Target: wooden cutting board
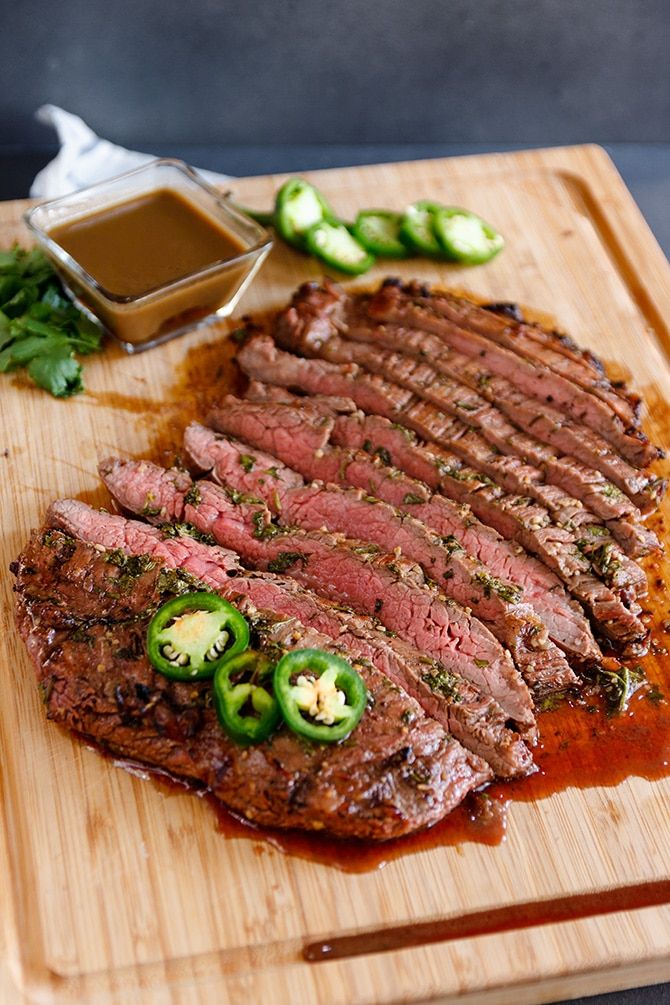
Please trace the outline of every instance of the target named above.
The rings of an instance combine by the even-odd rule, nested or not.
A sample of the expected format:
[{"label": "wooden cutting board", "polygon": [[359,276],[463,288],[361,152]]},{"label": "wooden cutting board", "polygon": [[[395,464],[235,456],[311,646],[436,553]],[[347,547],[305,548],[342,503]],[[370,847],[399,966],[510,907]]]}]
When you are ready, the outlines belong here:
[{"label": "wooden cutting board", "polygon": [[[670,779],[652,783],[632,778],[613,789],[567,790],[541,802],[512,805],[506,841],[497,848],[471,843],[401,855],[381,870],[352,874],[281,853],[262,841],[224,838],[208,805],[187,793],[173,793],[120,769],[45,720],[31,667],[13,627],[10,563],[52,499],[66,494],[104,503],[95,473],[97,459],[112,452],[139,455],[156,447],[156,431],[172,416],[176,429],[186,421],[191,403],[185,374],[199,347],[213,376],[220,359],[224,383],[230,367],[214,343],[224,329],[220,325],[137,357],[126,357],[113,347],[85,363],[87,395],[57,402],[16,376],[0,379],[3,621],[0,686],[2,815],[0,837],[0,901],[3,921],[0,990],[7,1002],[251,1003],[270,1002],[321,1005],[439,1001],[540,1002],[670,978],[670,905],[524,928],[522,915],[507,931],[314,964],[302,960],[302,946],[309,942],[545,900],[670,879]],[[648,432],[668,447],[666,401],[670,399],[670,268],[616,172],[601,148],[583,147],[318,172],[310,175],[345,218],[364,205],[398,207],[423,196],[468,206],[492,220],[507,237],[507,250],[488,267],[468,270],[421,260],[392,265],[391,272],[467,289],[493,300],[512,299],[550,312],[562,328],[631,375],[651,405]],[[240,314],[280,304],[300,281],[320,274],[316,263],[278,246],[240,306]],[[265,207],[283,178],[265,177],[235,182],[235,191],[244,202]],[[25,237],[20,224],[23,202],[0,205],[0,247]]]}]

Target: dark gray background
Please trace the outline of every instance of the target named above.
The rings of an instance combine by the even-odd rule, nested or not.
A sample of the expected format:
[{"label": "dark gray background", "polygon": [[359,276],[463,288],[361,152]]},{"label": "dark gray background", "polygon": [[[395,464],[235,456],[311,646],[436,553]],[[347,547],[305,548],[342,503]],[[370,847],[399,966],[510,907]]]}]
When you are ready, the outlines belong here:
[{"label": "dark gray background", "polygon": [[[25,1],[4,9],[0,45],[0,198],[25,197],[34,174],[56,152],[53,133],[33,121],[34,109],[48,101],[82,115],[96,131],[118,143],[159,154],[176,154],[199,166],[234,174],[254,174],[497,149],[597,141],[607,146],[665,249],[670,252],[670,0],[341,0],[237,0],[106,0]],[[589,1005],[669,1005],[670,985],[589,999]]]},{"label": "dark gray background", "polygon": [[34,109],[48,101],[82,115],[98,133],[122,144],[155,153],[181,156],[195,165],[233,174],[253,174],[508,148],[597,141],[607,146],[666,251],[670,254],[670,0],[339,0],[189,0],[27,0],[10,8],[5,0],[0,47],[0,199],[26,197],[33,176],[56,152],[54,133],[34,121]]},{"label": "dark gray background", "polygon": [[670,91],[667,71],[670,34],[667,0],[340,0],[237,0],[157,0],[57,0],[51,3],[27,1],[14,5],[0,40],[0,111],[5,142],[38,141],[44,136],[30,118],[35,107],[47,100],[82,114],[93,127],[124,145],[175,143],[237,144],[515,142],[670,141]]}]

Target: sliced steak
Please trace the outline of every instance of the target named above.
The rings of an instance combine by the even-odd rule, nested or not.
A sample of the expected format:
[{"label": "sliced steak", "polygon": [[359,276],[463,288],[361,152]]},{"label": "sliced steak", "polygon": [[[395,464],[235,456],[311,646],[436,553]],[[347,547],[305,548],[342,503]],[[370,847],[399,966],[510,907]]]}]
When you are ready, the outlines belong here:
[{"label": "sliced steak", "polygon": [[[589,573],[583,554],[574,546],[573,537],[560,528],[542,522],[528,498],[503,495],[455,457],[439,447],[418,442],[410,448],[405,434],[391,423],[372,417],[364,417],[361,431],[368,434],[362,444],[368,444],[373,452],[384,449],[386,458],[414,475],[421,471],[440,492],[459,502],[468,504],[479,519],[493,527],[508,540],[514,540],[536,555],[564,581],[575,597],[585,605],[600,633],[635,656],[645,651],[648,635],[632,604],[629,608],[606,586]],[[609,552],[605,548],[599,557],[601,564],[607,564]]]},{"label": "sliced steak", "polygon": [[[353,316],[347,325],[346,334],[349,339],[380,346],[426,360],[442,374],[453,378],[474,391],[505,414],[510,421],[530,435],[551,446],[568,458],[553,458],[552,476],[554,481],[571,494],[580,497],[600,518],[611,519],[627,516],[638,520],[636,509],[648,514],[656,508],[666,488],[664,479],[645,474],[629,464],[615,452],[605,439],[584,425],[574,423],[546,402],[540,411],[536,400],[523,393],[508,380],[485,369],[477,357],[468,357],[448,347],[445,342],[428,332],[408,329],[396,325],[374,323],[369,318]],[[589,468],[594,470],[590,474],[591,488],[586,487],[587,496],[581,495],[578,486]],[[573,465],[572,458],[579,460],[581,465]],[[602,478],[594,477],[595,472],[601,472]]]},{"label": "sliced steak", "polygon": [[[545,366],[525,359],[509,349],[498,345],[486,337],[462,328],[440,312],[438,303],[431,299],[415,298],[398,287],[388,285],[380,288],[370,302],[368,308],[370,317],[377,321],[396,323],[406,327],[427,331],[437,335],[453,348],[467,356],[478,356],[482,367],[507,378],[521,390],[540,401],[558,407],[575,421],[583,423],[599,433],[615,447],[620,454],[637,467],[645,467],[662,454],[636,426],[627,426],[610,404]],[[486,317],[496,318],[489,312]]]},{"label": "sliced steak", "polygon": [[[237,746],[220,728],[211,700],[210,682],[175,683],[154,672],[145,654],[145,635],[148,618],[158,605],[170,598],[159,564],[145,569],[127,583],[127,568],[116,575],[113,557],[49,528],[34,535],[15,566],[18,626],[36,669],[48,717],[92,739],[110,751],[204,786],[227,806],[259,824],[328,831],[334,834],[381,840],[405,834],[436,822],[490,776],[487,766],[445,733],[437,723],[425,717],[416,703],[375,670],[361,664],[359,668],[374,699],[354,733],[355,743],[330,746],[306,744],[282,728],[267,742],[251,748]],[[263,612],[259,617],[249,604],[245,609],[257,647],[309,645],[341,652],[330,640],[290,619],[272,620]]]},{"label": "sliced steak", "polygon": [[[532,736],[535,728],[530,695],[508,654],[486,628],[472,616],[428,586],[419,567],[381,551],[377,546],[327,533],[282,530],[272,523],[269,508],[234,490],[227,490],[208,481],[199,481],[187,494],[174,489],[174,497],[165,512],[192,523],[199,531],[212,534],[216,541],[236,551],[246,563],[270,572],[284,572],[318,594],[375,617],[390,630],[467,679],[493,697],[524,732]],[[105,465],[105,483],[120,504],[136,512],[140,509],[135,492],[135,475],[130,476],[131,496],[125,494],[124,470],[132,471],[138,461]],[[165,481],[167,472],[157,467],[152,480],[150,467],[143,462],[143,476],[148,491],[154,491],[153,481]]]},{"label": "sliced steak", "polygon": [[[604,476],[595,481],[601,493],[594,490],[594,475],[583,487],[580,465],[571,465],[572,457],[562,458],[563,468],[553,471],[554,453],[538,441],[549,444],[606,474],[613,473],[624,491],[636,496],[650,480],[622,460],[600,436],[584,426],[575,426],[556,410],[546,406],[538,416],[537,401],[520,392],[508,380],[486,370],[478,356],[473,359],[455,351],[432,333],[372,322],[364,309],[369,298],[347,299],[349,310],[330,315],[332,324],[327,325],[317,311],[325,296],[320,288],[306,283],[293,298],[291,307],[277,316],[274,336],[279,345],[297,353],[341,363],[354,362],[420,394],[427,390],[440,396],[430,399],[453,415],[480,429],[488,441],[505,453],[517,453],[544,470],[548,480],[564,486],[573,495],[592,505],[596,514],[604,519],[640,516],[635,506],[611,485]],[[647,511],[656,507],[660,483],[655,478],[653,491],[642,497]],[[519,434],[508,420],[531,435]],[[413,364],[403,358],[408,355],[416,360]]]},{"label": "sliced steak", "polygon": [[[641,399],[623,385],[617,386],[608,379],[604,365],[593,353],[580,349],[572,339],[555,331],[548,331],[538,324],[530,324],[521,319],[491,317],[491,312],[472,302],[442,291],[429,293],[429,303],[436,311],[467,330],[474,331],[526,358],[547,367],[606,402],[626,426],[640,426]],[[426,298],[425,284],[412,283],[406,290],[413,296]]]},{"label": "sliced steak", "polygon": [[[492,523],[506,538],[512,536],[528,550],[533,551],[561,577],[575,596],[585,605],[602,633],[623,647],[637,647],[648,634],[637,616],[629,595],[621,597],[590,573],[591,564],[584,553],[597,554],[595,542],[584,538],[584,548],[580,549],[572,532],[560,527],[541,525],[550,522],[547,514],[532,513],[527,517],[523,510],[533,501],[522,496],[497,502],[501,493],[488,476],[486,482],[475,472],[461,473],[462,461],[440,448],[435,455],[442,468],[441,492],[450,482],[449,471],[458,471],[456,499],[468,502],[483,522]],[[261,336],[249,341],[238,354],[240,365],[251,377],[316,394],[349,395],[363,410],[401,421],[425,439],[447,443],[451,442],[444,428],[446,417],[440,415],[432,405],[414,401],[412,394],[373,375],[362,375],[358,367],[296,357],[277,349],[271,339]],[[600,562],[603,575],[619,579],[624,570],[621,564]],[[478,484],[472,499],[464,497],[465,478]]]},{"label": "sliced steak", "polygon": [[[264,453],[245,453],[246,448],[238,440],[225,438],[194,422],[185,431],[184,446],[202,470],[211,472],[215,480],[258,494],[281,521],[310,530],[326,529],[374,543],[386,549],[391,541],[404,557],[420,565],[427,577],[438,584],[447,596],[472,609],[477,616],[509,650],[526,683],[539,695],[574,685],[578,682],[562,654],[548,638],[546,629],[529,604],[521,604],[522,589],[496,577],[483,565],[468,555],[456,536],[440,537],[419,521],[370,495],[370,490],[340,489],[317,482],[310,486],[295,487],[288,484],[291,471],[277,459]],[[324,466],[328,454],[314,460],[314,473]],[[257,472],[256,482],[251,482],[250,457]],[[336,462],[329,483],[337,480],[339,458]],[[307,465],[313,455],[307,452]]]},{"label": "sliced steak", "polygon": [[[225,588],[230,578],[238,576],[242,571],[240,560],[234,552],[199,538],[195,529],[186,524],[174,524],[167,530],[154,527],[138,521],[129,521],[117,514],[104,514],[77,500],[65,499],[54,502],[48,511],[48,521],[51,526],[57,527],[81,540],[100,545],[111,554],[117,549],[128,555],[149,556],[153,562],[167,568],[179,570],[217,588]],[[191,480],[184,472],[172,471],[170,475],[173,487],[185,492],[190,488]]]},{"label": "sliced steak", "polygon": [[[641,516],[629,499],[592,469],[586,469],[570,458],[555,458],[551,448],[515,429],[499,411],[467,387],[442,376],[433,365],[400,353],[351,341],[333,333],[317,351],[304,333],[306,326],[295,327],[286,322],[278,324],[282,343],[287,349],[336,363],[353,363],[407,390],[441,410],[434,420],[440,424],[441,442],[447,438],[454,451],[509,492],[529,494],[545,507],[560,526],[579,524],[592,525],[597,538],[618,536],[627,544],[634,543],[636,553],[646,553],[659,547],[657,536],[634,522]],[[619,552],[617,559],[621,578],[626,575],[646,587],[646,581],[636,565]],[[579,500],[594,503],[597,509],[611,518],[606,530],[588,509],[583,509]],[[611,489],[608,498],[593,490],[593,478]],[[566,482],[575,490],[576,499],[559,487]]]},{"label": "sliced steak", "polygon": [[[560,580],[548,568],[517,545],[511,545],[492,528],[479,521],[468,506],[441,495],[433,495],[426,487],[439,488],[439,476],[433,460],[413,451],[417,438],[407,430],[403,431],[408,443],[400,458],[415,478],[385,463],[384,433],[393,427],[387,420],[362,414],[330,416],[319,411],[324,399],[287,397],[283,389],[259,384],[254,390],[269,407],[227,396],[219,407],[210,412],[209,421],[223,432],[244,437],[258,449],[270,449],[307,478],[317,476],[323,480],[362,488],[408,513],[414,514],[443,537],[454,536],[499,579],[522,586],[524,599],[531,604],[547,627],[551,638],[576,661],[598,661],[601,655],[579,605],[567,595]],[[380,443],[379,452],[372,456],[361,449],[373,447],[376,436]],[[279,404],[273,397],[276,389],[283,400]],[[341,446],[327,448],[328,441]],[[315,439],[314,430],[318,428],[320,435]]]},{"label": "sliced steak", "polygon": [[[608,530],[596,521],[577,500],[569,499],[560,489],[533,481],[533,471],[517,457],[499,457],[484,444],[476,432],[468,429],[456,442],[451,438],[451,421],[430,403],[421,401],[409,406],[404,415],[387,410],[387,417],[405,423],[425,440],[434,442],[444,465],[485,486],[487,495],[500,498],[502,503],[517,510],[526,527],[546,529],[561,545],[560,552],[554,555],[554,568],[564,567],[572,589],[575,575],[597,576],[627,606],[633,607],[632,597],[647,593],[646,577],[638,565],[627,557],[613,540]],[[395,398],[389,395],[391,407]]]},{"label": "sliced steak", "polygon": [[60,500],[50,508],[49,522],[77,539],[107,549],[113,546],[111,557],[120,568],[133,569],[133,562],[125,564],[122,556],[139,558],[144,562],[155,560],[177,576],[177,583],[196,585],[200,583],[220,593],[237,606],[250,603],[256,608],[273,612],[276,616],[292,618],[332,639],[354,659],[371,664],[419,702],[425,711],[439,722],[467,748],[482,757],[500,777],[513,777],[526,774],[533,767],[530,753],[517,734],[507,728],[505,714],[495,701],[427,656],[347,609],[317,597],[290,578],[254,573],[239,574],[231,582],[225,550],[196,541],[188,534],[180,538],[181,550],[167,553],[160,547],[166,533],[173,533],[173,525],[165,525],[159,530],[123,517],[100,512],[76,500]]}]

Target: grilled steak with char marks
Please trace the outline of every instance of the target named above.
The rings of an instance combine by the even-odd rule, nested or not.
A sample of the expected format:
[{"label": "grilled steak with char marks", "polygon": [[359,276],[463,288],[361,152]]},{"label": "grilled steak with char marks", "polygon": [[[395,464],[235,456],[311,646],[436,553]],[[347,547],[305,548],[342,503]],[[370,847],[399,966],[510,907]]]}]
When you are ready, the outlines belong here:
[{"label": "grilled steak with char marks", "polygon": [[428,714],[439,722],[467,748],[488,762],[496,774],[506,778],[527,774],[532,768],[531,754],[517,735],[506,727],[506,716],[494,700],[478,691],[473,685],[449,672],[440,664],[341,605],[332,604],[300,586],[295,580],[274,575],[238,572],[231,581],[226,550],[194,540],[188,527],[178,528],[180,549],[165,553],[160,544],[162,538],[175,532],[175,525],[166,525],[159,530],[133,520],[99,511],[77,500],[59,500],[49,509],[49,522],[79,540],[135,558],[156,558],[179,577],[186,571],[236,605],[250,603],[256,608],[270,611],[280,617],[290,617],[327,636],[359,661],[368,662],[417,700]]},{"label": "grilled steak with char marks", "polygon": [[[260,824],[328,831],[339,835],[383,840],[405,834],[439,820],[470,791],[491,777],[487,767],[423,714],[418,705],[374,669],[358,667],[373,698],[349,744],[331,746],[304,744],[284,728],[263,744],[247,749],[229,740],[216,719],[209,682],[173,683],[154,671],[145,654],[146,625],[152,611],[172,596],[160,564],[146,563],[130,575],[127,567],[115,565],[115,557],[49,528],[35,534],[13,568],[16,576],[18,626],[35,666],[49,717],[91,739],[110,751],[206,787],[229,808]],[[312,646],[340,653],[330,640],[289,618],[275,620],[249,605],[243,610],[251,623],[257,645]]]}]

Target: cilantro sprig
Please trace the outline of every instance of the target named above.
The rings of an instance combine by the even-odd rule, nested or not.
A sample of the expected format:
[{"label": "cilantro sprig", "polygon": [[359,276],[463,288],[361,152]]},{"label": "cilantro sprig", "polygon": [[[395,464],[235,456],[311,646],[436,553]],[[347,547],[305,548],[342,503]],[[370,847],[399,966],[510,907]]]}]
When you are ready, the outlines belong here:
[{"label": "cilantro sprig", "polygon": [[10,251],[0,251],[0,373],[25,367],[29,376],[36,384],[56,397],[65,398],[83,391],[82,368],[75,355],[85,355],[100,350],[102,330],[78,310],[64,294],[57,276],[47,258],[37,249],[27,251],[15,245]]}]

